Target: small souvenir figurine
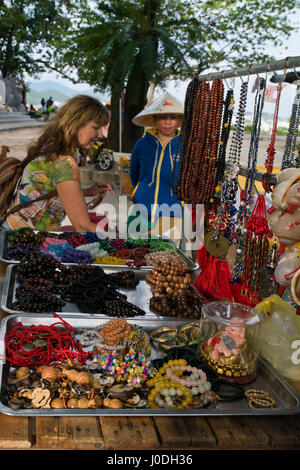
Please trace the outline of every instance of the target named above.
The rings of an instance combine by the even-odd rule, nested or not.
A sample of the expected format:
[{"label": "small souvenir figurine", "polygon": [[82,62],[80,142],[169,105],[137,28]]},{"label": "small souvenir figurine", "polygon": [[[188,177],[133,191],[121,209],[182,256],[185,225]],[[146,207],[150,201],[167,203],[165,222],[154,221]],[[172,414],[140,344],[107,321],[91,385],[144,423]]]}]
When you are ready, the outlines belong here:
[{"label": "small souvenir figurine", "polygon": [[[203,343],[199,345],[200,355],[217,373],[221,377],[232,382],[243,384],[249,383],[255,380],[256,374],[257,351],[255,349],[255,344],[257,337],[257,330],[251,328],[256,326],[260,321],[259,315],[254,311],[246,306],[241,305],[242,310],[241,317],[232,315],[230,319],[230,309],[235,309],[241,304],[235,304],[228,302],[214,302],[209,305],[209,308],[216,309],[217,314],[213,315],[206,315],[209,319],[214,321],[218,326],[218,332],[208,339]],[[249,335],[246,335],[247,327]]]},{"label": "small souvenir figurine", "polygon": [[274,188],[272,194],[272,206],[268,211],[268,217],[269,225],[280,243],[285,250],[280,257],[274,274],[277,282],[282,286],[291,288],[293,277],[295,277],[291,291],[293,299],[299,305],[300,300],[295,288],[299,276],[298,272],[300,268],[300,259],[299,255],[300,249],[300,168],[287,168],[278,175],[278,183]]}]

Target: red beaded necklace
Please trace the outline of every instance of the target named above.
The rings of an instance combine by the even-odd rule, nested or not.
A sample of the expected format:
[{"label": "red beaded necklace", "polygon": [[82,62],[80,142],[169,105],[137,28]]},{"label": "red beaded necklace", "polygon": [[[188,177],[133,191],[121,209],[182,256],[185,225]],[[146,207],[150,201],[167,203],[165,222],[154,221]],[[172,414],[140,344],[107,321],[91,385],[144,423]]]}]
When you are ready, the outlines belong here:
[{"label": "red beaded necklace", "polygon": [[[93,352],[84,352],[80,344],[73,339],[72,334],[75,331],[73,327],[66,322],[54,312],[53,316],[58,318],[62,321],[54,323],[50,326],[42,325],[26,327],[20,322],[5,335],[6,356],[6,360],[11,363],[18,366],[27,366],[31,367],[37,365],[48,365],[53,362],[64,362],[69,358],[75,359],[84,364]],[[38,342],[42,340],[43,342],[40,347]]]},{"label": "red beaded necklace", "polygon": [[269,176],[272,174],[275,155],[276,154],[275,149],[275,142],[278,122],[278,118],[279,106],[282,88],[282,84],[279,82],[277,89],[277,93],[274,113],[270,144],[267,149],[267,157],[265,163],[266,172],[263,177],[262,183],[263,187],[266,192],[271,192],[271,188],[269,182]]}]

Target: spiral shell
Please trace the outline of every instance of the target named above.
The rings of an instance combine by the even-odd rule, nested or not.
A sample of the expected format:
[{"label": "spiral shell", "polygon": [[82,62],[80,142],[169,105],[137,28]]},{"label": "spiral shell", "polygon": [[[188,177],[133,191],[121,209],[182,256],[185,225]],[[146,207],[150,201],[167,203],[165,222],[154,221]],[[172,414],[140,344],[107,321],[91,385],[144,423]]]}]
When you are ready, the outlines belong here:
[{"label": "spiral shell", "polygon": [[28,367],[20,367],[16,372],[16,380],[19,381],[23,380],[29,377],[30,373],[30,371]]},{"label": "spiral shell", "polygon": [[54,367],[48,366],[50,367],[46,366],[40,370],[42,380],[43,379],[52,382],[56,381],[57,379],[61,377],[61,373],[60,369]]},{"label": "spiral shell", "polygon": [[76,382],[79,384],[89,384],[91,379],[90,374],[86,372],[79,372],[77,377]]},{"label": "spiral shell", "polygon": [[59,398],[54,398],[51,402],[51,408],[57,408],[55,409],[61,408],[65,408],[65,405],[63,399]]},{"label": "spiral shell", "polygon": [[78,400],[75,398],[70,398],[67,402],[67,408],[78,408]]}]

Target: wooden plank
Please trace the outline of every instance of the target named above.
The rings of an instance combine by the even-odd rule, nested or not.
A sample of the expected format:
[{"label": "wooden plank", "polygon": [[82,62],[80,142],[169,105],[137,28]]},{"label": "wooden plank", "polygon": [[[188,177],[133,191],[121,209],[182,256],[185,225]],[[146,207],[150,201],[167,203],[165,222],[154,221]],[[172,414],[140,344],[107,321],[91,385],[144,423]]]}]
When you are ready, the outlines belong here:
[{"label": "wooden plank", "polygon": [[101,431],[97,417],[69,417],[64,416],[60,417],[42,417],[36,419],[36,447],[46,449],[81,449],[98,450],[104,447],[103,437]]},{"label": "wooden plank", "polygon": [[216,448],[216,438],[211,429],[205,418],[201,417],[185,417],[185,426],[190,435],[191,442],[190,447],[193,448],[198,448],[202,449],[203,448]]},{"label": "wooden plank", "polygon": [[272,449],[300,449],[300,415],[296,415],[294,416],[278,416],[262,417],[258,417],[258,421],[261,427],[268,436],[269,436]]},{"label": "wooden plank", "polygon": [[238,416],[231,417],[224,416],[226,417],[208,417],[207,420],[213,431],[216,437],[217,443],[217,447],[223,449],[262,449],[267,448],[270,444],[270,438],[262,428],[260,423],[256,417]]},{"label": "wooden plank", "polygon": [[55,417],[40,417],[35,419],[36,425],[36,446],[34,446],[38,448],[49,449],[56,449],[58,444],[58,439],[59,419],[61,418]]},{"label": "wooden plank", "polygon": [[105,446],[105,449],[160,449],[160,443],[157,436],[152,418],[148,417],[125,417],[122,416],[118,417],[101,417],[99,418]]},{"label": "wooden plank", "polygon": [[154,419],[159,436],[163,447],[168,448],[189,448],[191,445],[191,436],[186,427],[184,417],[174,417],[164,416],[160,417],[156,416],[152,419]]},{"label": "wooden plank", "polygon": [[34,440],[31,429],[31,423],[30,418],[25,417],[21,417],[9,416],[4,414],[0,414],[0,449],[27,449],[31,448]]}]

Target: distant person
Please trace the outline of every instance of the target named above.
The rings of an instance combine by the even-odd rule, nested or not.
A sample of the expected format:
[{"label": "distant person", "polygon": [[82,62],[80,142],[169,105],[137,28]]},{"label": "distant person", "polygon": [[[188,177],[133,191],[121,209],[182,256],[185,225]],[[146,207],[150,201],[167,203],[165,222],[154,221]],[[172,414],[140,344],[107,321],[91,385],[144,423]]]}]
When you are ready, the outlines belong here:
[{"label": "distant person", "polygon": [[31,118],[35,117],[36,113],[36,109],[35,108],[31,103],[30,108],[28,113]]},{"label": "distant person", "polygon": [[[49,99],[48,99],[46,104],[48,112],[52,112],[50,111],[53,110],[53,103],[54,103],[52,98],[50,95]],[[48,108],[52,108],[51,110]]]},{"label": "distant person", "polygon": [[41,108],[42,106],[41,113],[45,113],[47,110],[46,102],[44,98],[42,98],[41,103]]}]

